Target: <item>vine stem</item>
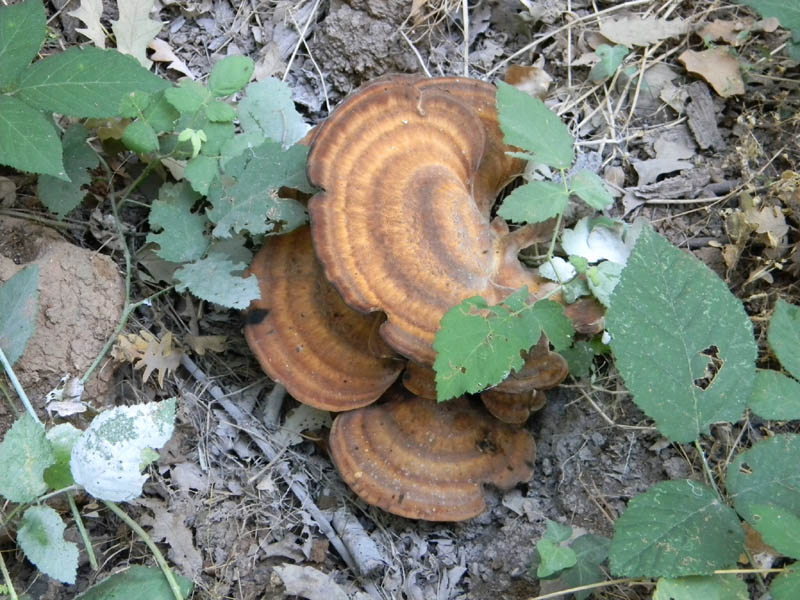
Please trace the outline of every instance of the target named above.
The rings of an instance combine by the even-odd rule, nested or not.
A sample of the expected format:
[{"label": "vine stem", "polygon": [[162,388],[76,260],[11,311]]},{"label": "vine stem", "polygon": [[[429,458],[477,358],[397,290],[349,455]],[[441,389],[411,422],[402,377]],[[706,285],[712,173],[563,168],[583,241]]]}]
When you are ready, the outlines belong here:
[{"label": "vine stem", "polygon": [[176,600],[184,600],[184,598],[177,581],[162,553],[152,539],[137,522],[133,519],[114,502],[103,500],[104,505],[117,516],[136,533],[149,548],[165,577]]},{"label": "vine stem", "polygon": [[0,554],[0,570],[3,576],[10,600],[19,600],[12,582],[4,560],[1,551]]},{"label": "vine stem", "polygon": [[14,372],[11,365],[1,347],[0,349],[0,363],[2,363],[3,367],[20,399],[26,410],[38,424],[42,424],[28,397],[21,385]]},{"label": "vine stem", "polygon": [[99,567],[96,558],[91,541],[85,528],[81,515],[74,498],[74,495],[71,491],[67,492],[67,497],[70,508],[81,538],[84,544],[90,565],[93,570],[97,571]]}]

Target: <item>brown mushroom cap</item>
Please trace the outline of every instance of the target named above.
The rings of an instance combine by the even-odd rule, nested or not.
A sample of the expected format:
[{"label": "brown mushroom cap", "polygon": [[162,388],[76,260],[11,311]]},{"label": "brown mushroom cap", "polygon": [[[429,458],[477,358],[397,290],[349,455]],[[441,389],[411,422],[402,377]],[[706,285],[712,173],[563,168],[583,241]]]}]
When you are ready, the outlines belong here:
[{"label": "brown mushroom cap", "polygon": [[531,390],[519,393],[502,392],[496,389],[490,389],[481,393],[480,397],[488,411],[496,418],[506,423],[519,424],[526,422],[532,413],[543,408],[547,400],[545,392],[541,390]]},{"label": "brown mushroom cap", "polygon": [[419,364],[413,361],[409,361],[403,374],[402,379],[402,383],[406,390],[417,396],[427,399],[433,400],[437,400],[435,376],[436,374],[433,368]]},{"label": "brown mushroom cap", "polygon": [[559,354],[550,350],[547,339],[543,336],[539,343],[530,350],[521,369],[513,373],[493,389],[513,394],[519,394],[535,389],[549,389],[557,386],[565,379],[570,369],[565,359]]},{"label": "brown mushroom cap", "polygon": [[572,303],[565,305],[564,310],[566,315],[572,322],[575,329],[578,333],[593,335],[603,331],[605,324],[605,307],[596,299],[592,297],[582,297]]},{"label": "brown mushroom cap", "polygon": [[329,278],[349,305],[363,312],[384,311],[388,318],[381,328],[381,335],[395,350],[417,362],[430,365],[435,357],[432,343],[443,313],[469,296],[481,295],[494,305],[524,284],[535,297],[551,286],[520,264],[516,253],[532,240],[525,227],[510,234],[502,221],[489,222],[488,213],[498,187],[519,171],[519,161],[508,160],[496,122],[493,85],[465,79],[427,80],[401,77],[373,82],[342,103],[317,133],[308,159],[309,180],[325,190],[312,198],[309,205],[315,248]]},{"label": "brown mushroom cap", "polygon": [[403,367],[403,361],[377,357],[369,351],[370,336],[380,315],[366,315],[356,312],[346,305],[333,287],[325,280],[323,270],[314,256],[309,228],[303,227],[285,235],[269,237],[249,268],[259,279],[261,299],[253,302],[246,315],[245,336],[250,347],[269,376],[284,385],[297,400],[323,410],[340,411],[361,407],[374,402],[394,381]]},{"label": "brown mushroom cap", "polygon": [[365,501],[400,516],[437,521],[458,521],[476,516],[486,509],[482,486],[488,483],[504,489],[531,478],[536,446],[528,431],[499,422],[465,398],[440,403],[408,395],[401,390],[390,392],[388,401],[338,415],[331,428],[330,445],[333,458],[344,480]]}]

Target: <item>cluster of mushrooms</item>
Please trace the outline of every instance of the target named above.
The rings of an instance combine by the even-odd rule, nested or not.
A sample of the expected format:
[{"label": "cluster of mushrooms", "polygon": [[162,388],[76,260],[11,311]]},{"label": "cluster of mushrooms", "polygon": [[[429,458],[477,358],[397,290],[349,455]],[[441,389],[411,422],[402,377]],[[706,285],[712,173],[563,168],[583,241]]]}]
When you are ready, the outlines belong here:
[{"label": "cluster of mushrooms", "polygon": [[[466,298],[480,295],[493,305],[525,285],[534,300],[551,291],[553,285],[518,261],[519,250],[552,236],[552,227],[526,226],[511,231],[503,219],[490,217],[498,193],[524,169],[524,162],[507,154],[495,107],[495,86],[476,80],[395,75],[369,83],[343,102],[312,135],[307,171],[311,182],[322,190],[307,201],[311,225],[268,239],[249,269],[259,279],[261,298],[248,308],[245,337],[267,374],[299,401],[337,414],[330,431],[330,453],[343,479],[364,501],[401,516],[437,521],[457,521],[474,517],[485,510],[484,483],[506,489],[531,478],[535,455],[535,442],[521,424],[546,401],[542,390],[557,386],[567,375],[567,361],[550,349],[546,337],[526,355],[524,367],[479,397],[436,403],[433,341],[443,314]],[[566,307],[578,331],[591,332],[602,326],[595,306],[580,302]]]}]

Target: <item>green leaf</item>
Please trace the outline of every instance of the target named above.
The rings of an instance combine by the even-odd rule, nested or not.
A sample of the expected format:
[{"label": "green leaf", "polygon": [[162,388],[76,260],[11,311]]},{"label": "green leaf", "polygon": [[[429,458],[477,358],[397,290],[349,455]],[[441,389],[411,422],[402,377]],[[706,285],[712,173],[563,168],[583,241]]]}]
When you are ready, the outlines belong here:
[{"label": "green leaf", "polygon": [[257,278],[253,274],[246,278],[239,275],[246,268],[246,263],[232,263],[225,254],[214,252],[198,262],[185,265],[176,271],[174,276],[177,283],[176,290],[181,291],[188,289],[197,297],[223,306],[240,310],[248,307],[251,301],[260,298],[260,292]]},{"label": "green leaf", "polygon": [[75,124],[65,131],[62,139],[64,167],[70,181],[66,181],[47,175],[41,175],[38,180],[38,193],[41,201],[47,209],[54,213],[61,219],[81,203],[87,193],[82,187],[89,185],[91,181],[89,170],[97,167],[99,163],[99,158],[94,150],[87,142],[89,132],[82,124]]},{"label": "green leaf", "polygon": [[189,185],[185,183],[176,184],[164,183],[159,192],[159,199],[153,202],[149,216],[149,222],[152,231],[164,230],[159,233],[149,233],[146,240],[149,243],[157,243],[161,248],[155,252],[162,259],[177,263],[196,260],[202,257],[209,245],[209,240],[205,233],[207,219],[203,214],[193,213],[192,209],[200,196],[190,189]]},{"label": "green leaf", "polygon": [[[75,600],[172,600],[174,596],[162,571],[158,568],[135,565],[127,569],[110,576],[75,597]],[[176,573],[173,573],[184,598],[190,598],[193,584],[190,580]]]},{"label": "green leaf", "polygon": [[577,561],[575,553],[571,548],[561,546],[549,539],[543,539],[537,542],[536,547],[542,561],[537,568],[537,577],[544,579],[557,574],[564,570],[574,566]]},{"label": "green leaf", "polygon": [[570,374],[577,379],[581,379],[590,375],[595,353],[590,343],[582,340],[577,342],[570,348],[560,350],[559,352],[565,359],[569,367]]},{"label": "green leaf", "polygon": [[44,478],[50,489],[59,489],[69,486],[74,483],[69,464],[73,446],[83,432],[69,423],[61,423],[48,430],[45,436],[51,445],[55,462],[44,471]]},{"label": "green leaf", "polygon": [[78,564],[78,549],[75,543],[66,541],[63,536],[66,526],[57,512],[48,506],[31,506],[24,513],[17,534],[17,542],[29,560],[41,571],[52,578],[65,583],[71,584],[75,583]]},{"label": "green leaf", "polygon": [[609,207],[613,204],[613,197],[609,192],[602,178],[590,171],[583,169],[575,174],[569,182],[570,192],[578,196],[594,209],[599,210],[603,210]]},{"label": "green leaf", "polygon": [[735,0],[740,4],[746,5],[756,10],[762,17],[767,18],[773,17],[777,18],[783,28],[792,30],[795,35],[800,35],[800,6],[795,2],[788,2],[785,0]]},{"label": "green leaf", "polygon": [[0,163],[22,171],[47,174],[66,180],[67,176],[62,160],[62,147],[57,132],[51,121],[46,118],[38,111],[13,97],[0,94]]},{"label": "green leaf", "polygon": [[654,419],[661,433],[673,441],[690,442],[706,432],[712,422],[739,420],[750,396],[755,378],[755,359],[757,351],[750,321],[741,303],[711,270],[692,256],[676,248],[648,227],[642,231],[612,297],[606,321],[617,366],[637,405]]},{"label": "green leaf", "polygon": [[204,116],[198,123],[197,128],[205,133],[207,138],[206,142],[203,144],[202,153],[206,155],[219,158],[223,147],[228,141],[234,138],[235,130],[233,123],[219,123],[211,122]]},{"label": "green leaf", "polygon": [[132,500],[141,495],[143,482],[148,478],[139,471],[143,451],[148,448],[161,448],[170,438],[174,428],[175,398],[166,401],[115,407],[98,414],[74,445],[71,454],[70,466],[74,480],[96,498],[117,502]]},{"label": "green leaf", "polygon": [[780,298],[776,304],[768,328],[768,342],[783,367],[796,378],[800,379],[800,353],[798,349],[800,345],[800,307],[790,304]]},{"label": "green leaf", "polygon": [[129,124],[125,129],[121,138],[126,147],[135,152],[140,154],[144,154],[156,152],[159,148],[159,140],[154,130],[150,124],[145,121],[137,119]]},{"label": "green leaf", "polygon": [[793,420],[800,419],[800,383],[778,371],[758,369],[756,373],[755,385],[748,406],[752,411],[764,419],[779,420]]},{"label": "green leaf", "polygon": [[208,119],[213,122],[232,122],[236,116],[236,111],[232,106],[220,101],[215,101],[205,107],[205,112]]},{"label": "green leaf", "polygon": [[190,80],[185,80],[176,86],[165,90],[164,94],[166,99],[177,111],[183,115],[191,115],[198,111],[210,98],[209,91],[205,87],[198,83]]},{"label": "green leaf", "polygon": [[[147,122],[157,133],[161,133],[173,130],[176,122],[179,117],[179,113],[167,100],[165,96],[166,90],[153,95],[150,102],[143,111],[143,117]],[[166,88],[168,90],[173,88]]]},{"label": "green leaf", "polygon": [[609,307],[611,295],[616,286],[618,285],[624,266],[618,263],[607,260],[586,269],[586,281],[592,293],[604,306]]},{"label": "green leaf", "polygon": [[546,299],[529,305],[527,287],[523,287],[496,306],[491,306],[480,296],[469,298],[449,310],[443,317],[433,345],[437,353],[434,365],[436,373],[437,399],[441,401],[468,393],[475,393],[498,383],[523,365],[522,352],[529,350],[540,338],[543,330],[556,348],[570,345],[572,330],[571,325],[564,315],[562,306]]},{"label": "green leaf", "polygon": [[309,127],[295,108],[290,89],[287,84],[276,78],[268,78],[261,81],[249,84],[245,90],[245,97],[239,104],[238,109],[240,122],[244,131],[251,134],[258,133],[269,139],[280,142],[284,147],[289,147],[303,138],[308,131]]},{"label": "green leaf", "polygon": [[[574,540],[570,546],[576,556],[576,564],[563,572],[560,576],[560,582],[567,588],[573,588],[588,585],[602,581],[606,579],[606,574],[600,565],[606,560],[611,540],[603,536],[586,534]],[[592,594],[591,590],[583,590],[574,593],[576,600],[584,600]]]},{"label": "green leaf", "polygon": [[737,456],[728,468],[726,478],[726,488],[737,512],[752,526],[756,528],[756,520],[753,507],[757,505],[772,505],[783,508],[800,517],[800,471],[797,466],[800,462],[800,435],[782,434],[757,443]]},{"label": "green leaf", "polygon": [[138,91],[134,91],[122,98],[119,108],[119,116],[127,118],[136,118],[142,116],[144,111],[151,102],[154,94]]},{"label": "green leaf", "polygon": [[0,482],[0,494],[12,502],[21,503],[31,502],[48,489],[43,477],[44,470],[55,461],[50,443],[46,440],[44,426],[26,413],[14,423],[0,444],[0,462],[3,466],[4,472]]},{"label": "green leaf", "polygon": [[800,595],[800,570],[796,570],[797,563],[793,563],[789,568],[788,572],[779,575],[771,582],[770,591],[772,595],[772,600],[796,600]]},{"label": "green leaf", "polygon": [[7,281],[0,286],[0,346],[12,366],[23,354],[29,340],[35,329],[38,300],[38,265],[31,265],[19,271]]},{"label": "green leaf", "polygon": [[673,579],[662,578],[658,582],[656,590],[653,596],[653,600],[749,600],[750,596],[746,584],[734,574],[722,574],[718,575],[685,577]]},{"label": "green leaf", "polygon": [[64,52],[55,54],[32,65],[21,77],[15,95],[19,99],[39,109],[77,117],[89,117],[104,118],[117,116],[122,99],[134,91],[155,92],[169,86],[168,82],[147,71],[132,57],[121,54],[115,50],[105,50],[93,47],[80,48],[74,47]]},{"label": "green leaf", "polygon": [[211,184],[219,174],[219,159],[201,154],[187,161],[184,171],[184,176],[195,191],[202,195],[208,194]]},{"label": "green leaf", "polygon": [[250,58],[240,55],[232,55],[224,58],[215,64],[209,76],[209,90],[214,96],[219,97],[229,96],[241,90],[249,81],[254,71],[255,64]]},{"label": "green leaf", "polygon": [[632,499],[623,515],[617,520],[610,550],[610,567],[614,575],[628,577],[673,577],[711,574],[714,570],[734,566],[744,546],[744,532],[734,511],[722,502],[713,490],[701,483],[688,480],[660,482],[646,492]]},{"label": "green leaf", "polygon": [[35,57],[45,37],[46,15],[43,3],[39,0],[29,0],[18,4],[0,7],[0,89],[12,84]]},{"label": "green leaf", "polygon": [[596,48],[595,52],[600,59],[592,68],[589,74],[589,80],[596,82],[612,77],[630,51],[626,46],[618,44],[613,47],[606,44],[601,44]]},{"label": "green leaf", "polygon": [[574,158],[574,140],[566,126],[555,113],[549,110],[540,99],[534,98],[512,86],[498,81],[497,102],[500,125],[506,144],[519,147],[531,154],[537,162],[561,169],[570,168]]},{"label": "green leaf", "polygon": [[504,219],[518,223],[535,223],[545,221],[563,212],[567,206],[569,197],[563,185],[551,182],[539,181],[532,181],[513,190],[509,196],[504,199],[498,213]]},{"label": "green leaf", "polygon": [[572,534],[572,528],[568,525],[563,524],[546,518],[546,530],[544,538],[552,541],[556,543],[560,543],[568,540]]},{"label": "green leaf", "polygon": [[752,516],[752,525],[761,535],[764,542],[782,554],[795,559],[800,558],[800,517],[784,508],[770,504],[754,504],[749,506]]},{"label": "green leaf", "polygon": [[285,186],[308,192],[314,191],[307,180],[305,169],[308,147],[296,145],[285,151],[278,142],[267,140],[260,146],[248,151],[230,161],[225,168],[225,172],[212,183],[207,194],[212,206],[207,215],[216,226],[213,232],[216,237],[225,237],[246,230],[253,234],[287,232],[304,223],[306,219],[305,208],[295,200],[278,198],[276,192],[280,187]]}]

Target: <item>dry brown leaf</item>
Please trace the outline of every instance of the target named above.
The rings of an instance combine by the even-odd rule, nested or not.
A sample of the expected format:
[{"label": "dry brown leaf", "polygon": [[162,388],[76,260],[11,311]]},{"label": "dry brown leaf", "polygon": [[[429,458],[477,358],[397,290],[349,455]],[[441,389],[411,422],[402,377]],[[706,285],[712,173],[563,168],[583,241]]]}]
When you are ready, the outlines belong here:
[{"label": "dry brown leaf", "polygon": [[744,84],[741,76],[739,63],[726,47],[717,47],[699,52],[691,50],[684,51],[678,58],[685,66],[688,71],[699,75],[707,81],[722,98],[744,94]]},{"label": "dry brown leaf", "polygon": [[755,228],[756,233],[765,235],[767,243],[770,247],[775,248],[782,242],[788,232],[789,228],[782,211],[778,206],[764,206],[760,208],[752,208],[745,211],[744,216],[748,223]]},{"label": "dry brown leaf", "polygon": [[128,362],[132,363],[142,358],[149,344],[157,339],[148,331],[145,330],[136,335],[132,333],[119,335],[115,344],[110,351],[112,357],[116,360],[122,362]]},{"label": "dry brown leaf", "polygon": [[167,68],[176,71],[185,75],[193,80],[197,78],[182,60],[177,57],[168,42],[158,38],[154,38],[147,46],[154,51],[150,58],[155,61],[168,63]]},{"label": "dry brown leaf", "polygon": [[91,40],[97,48],[105,48],[106,34],[100,22],[103,10],[103,5],[102,0],[81,0],[80,7],[66,14],[79,19],[87,26],[84,28],[76,28],[77,32],[82,34]]},{"label": "dry brown leaf", "polygon": [[224,352],[227,348],[227,336],[221,335],[215,335],[195,336],[190,334],[186,336],[186,342],[195,353],[202,356],[207,352]]},{"label": "dry brown leaf", "polygon": [[149,15],[153,8],[154,0],[118,0],[119,19],[112,22],[112,29],[116,38],[116,47],[119,52],[133,56],[145,67],[149,69],[152,63],[146,56],[146,49],[149,43],[160,31],[163,23],[150,19]]},{"label": "dry brown leaf", "polygon": [[689,23],[682,19],[665,20],[653,16],[643,17],[631,15],[619,18],[602,20],[600,24],[600,31],[603,36],[616,43],[628,46],[646,46],[663,39],[683,35],[689,31]]},{"label": "dry brown leaf", "polygon": [[163,387],[163,381],[166,373],[175,369],[179,366],[182,353],[180,350],[172,347],[172,333],[168,331],[158,343],[154,340],[149,342],[143,356],[138,360],[134,366],[135,370],[144,367],[144,371],[142,377],[145,383],[154,370],[158,372],[157,376],[159,387]]}]

